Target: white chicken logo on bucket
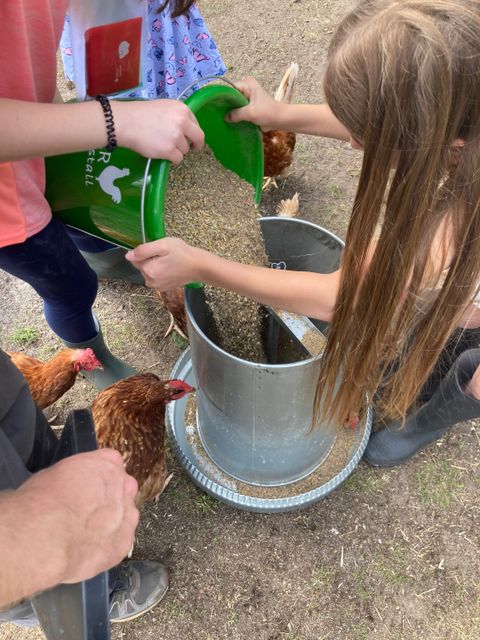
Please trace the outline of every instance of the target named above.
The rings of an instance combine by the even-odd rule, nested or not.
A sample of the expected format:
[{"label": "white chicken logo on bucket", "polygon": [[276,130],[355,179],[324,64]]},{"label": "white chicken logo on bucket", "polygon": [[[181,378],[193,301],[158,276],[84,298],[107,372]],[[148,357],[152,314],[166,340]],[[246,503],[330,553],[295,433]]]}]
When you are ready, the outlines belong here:
[{"label": "white chicken logo on bucket", "polygon": [[113,165],[108,165],[96,178],[96,179],[104,193],[110,195],[114,203],[119,204],[123,198],[119,187],[114,184],[116,180],[130,175],[130,170],[126,168],[121,169]]},{"label": "white chicken logo on bucket", "polygon": [[[119,186],[115,182],[130,175],[130,168],[121,168],[111,164],[110,163],[112,153],[102,150],[90,150],[87,155],[85,166],[84,181],[85,187],[93,187],[98,184],[103,192],[111,197],[112,201],[118,205],[122,200],[122,193]],[[98,165],[104,166],[97,176]]]}]

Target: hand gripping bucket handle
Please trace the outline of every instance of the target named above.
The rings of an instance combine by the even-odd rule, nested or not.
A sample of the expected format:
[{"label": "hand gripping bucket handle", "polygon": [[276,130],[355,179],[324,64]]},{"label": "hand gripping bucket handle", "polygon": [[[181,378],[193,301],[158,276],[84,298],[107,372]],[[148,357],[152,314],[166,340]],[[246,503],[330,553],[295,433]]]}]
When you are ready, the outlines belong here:
[{"label": "hand gripping bucket handle", "polygon": [[[259,203],[261,195],[261,185],[263,177],[263,146],[258,132],[258,138],[261,144],[252,146],[252,154],[256,154],[257,161],[255,169],[255,175],[249,175],[245,178],[244,172],[237,174],[252,184],[255,189],[255,202]],[[141,204],[141,227],[142,239],[144,243],[148,241],[145,218],[147,184],[149,175],[152,170],[152,159],[149,158],[146,165],[144,178],[143,182]],[[213,75],[207,75],[189,84],[179,95],[176,99],[179,101],[195,86],[202,82],[211,81],[219,81],[224,83],[232,88],[238,93],[240,93],[232,82],[221,76]],[[170,166],[170,161],[164,160],[158,162],[158,169],[155,176],[157,185],[165,190]],[[194,114],[199,116],[198,112],[205,107],[197,102],[197,92],[191,95],[191,100],[187,99],[185,102],[191,109]],[[162,211],[164,204],[164,193],[157,193],[155,197],[156,205],[160,204]],[[253,126],[252,123],[241,123],[245,125]],[[165,235],[165,230],[163,227],[163,235]],[[232,169],[237,173],[236,168]]]},{"label": "hand gripping bucket handle", "polygon": [[[120,147],[109,154],[104,148],[46,158],[46,197],[55,216],[76,229],[126,248],[133,248],[139,244],[165,237],[164,209],[170,164],[167,160],[148,159],[129,149]],[[213,76],[201,80],[219,79],[223,84],[212,83],[195,92],[186,99],[185,103],[196,117],[205,135],[206,142],[219,162],[254,186],[256,202],[260,201],[263,176],[263,144],[259,128],[250,122],[228,123],[225,119],[227,113],[233,109],[245,106],[249,101],[226,80]]]}]

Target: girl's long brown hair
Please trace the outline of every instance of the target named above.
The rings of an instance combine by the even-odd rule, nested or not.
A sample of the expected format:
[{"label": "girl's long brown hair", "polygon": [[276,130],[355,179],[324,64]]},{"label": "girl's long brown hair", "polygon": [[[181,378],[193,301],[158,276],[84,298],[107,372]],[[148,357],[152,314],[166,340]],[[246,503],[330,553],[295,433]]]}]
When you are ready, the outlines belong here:
[{"label": "girl's long brown hair", "polygon": [[[314,426],[322,418],[340,423],[364,408],[366,398],[377,399],[379,411],[387,418],[403,418],[433,368],[448,339],[477,291],[480,280],[480,0],[370,0],[362,2],[339,26],[329,50],[324,85],[326,100],[335,115],[364,147],[364,158],[342,258],[341,282],[329,338],[323,358],[314,407]],[[466,142],[458,157],[452,151],[452,143],[459,138]],[[425,296],[426,283],[437,295]],[[440,243],[437,231],[446,230]],[[381,232],[375,245],[376,228]]]},{"label": "girl's long brown hair", "polygon": [[170,11],[173,18],[175,18],[181,15],[185,15],[193,4],[195,4],[196,0],[165,0],[161,5],[157,11],[159,13],[165,9],[169,6]]}]

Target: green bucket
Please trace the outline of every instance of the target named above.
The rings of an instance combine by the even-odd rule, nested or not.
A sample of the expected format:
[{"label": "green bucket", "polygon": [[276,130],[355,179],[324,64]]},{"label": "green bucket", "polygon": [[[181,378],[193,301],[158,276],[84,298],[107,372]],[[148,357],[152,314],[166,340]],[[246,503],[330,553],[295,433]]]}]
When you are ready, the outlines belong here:
[{"label": "green bucket", "polygon": [[[54,215],[70,226],[125,248],[133,248],[141,243],[162,238],[166,235],[164,220],[164,204],[171,162],[163,160],[150,160],[128,149],[118,148],[110,153],[102,149],[46,158],[46,196]],[[210,84],[192,94],[185,102],[194,114],[205,134],[205,139],[218,161],[254,187],[256,204],[260,201],[263,175],[263,147],[260,130],[257,126],[249,122],[229,123],[224,120],[228,111],[247,105],[247,99],[235,87]]]}]

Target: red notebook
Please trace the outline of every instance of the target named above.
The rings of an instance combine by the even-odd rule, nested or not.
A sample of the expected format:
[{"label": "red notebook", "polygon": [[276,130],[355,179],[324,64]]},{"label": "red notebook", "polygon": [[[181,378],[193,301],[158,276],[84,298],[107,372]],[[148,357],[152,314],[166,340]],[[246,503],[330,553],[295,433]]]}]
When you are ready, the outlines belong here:
[{"label": "red notebook", "polygon": [[142,18],[138,17],[127,20],[91,28],[85,32],[86,77],[86,91],[89,96],[93,97],[99,94],[110,94],[135,88],[140,84],[140,68],[142,25]]}]

